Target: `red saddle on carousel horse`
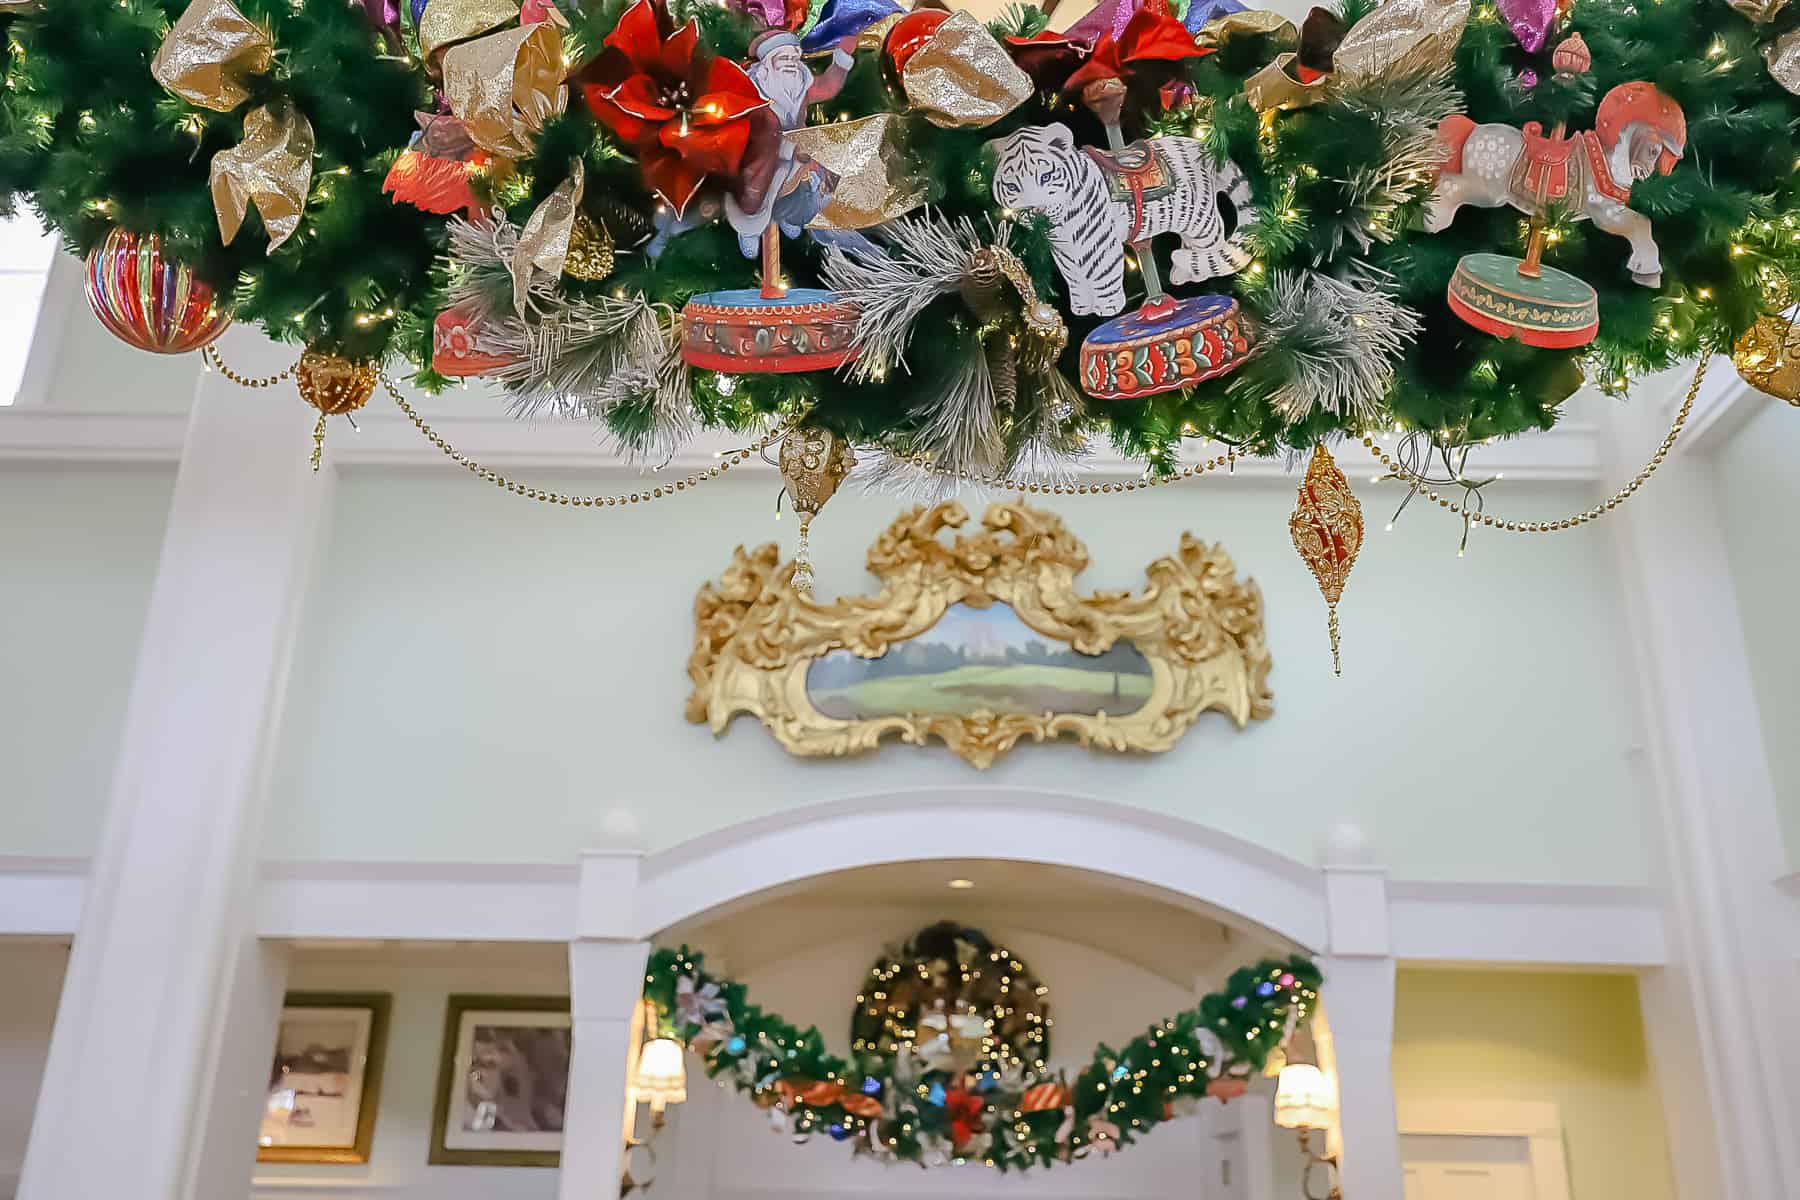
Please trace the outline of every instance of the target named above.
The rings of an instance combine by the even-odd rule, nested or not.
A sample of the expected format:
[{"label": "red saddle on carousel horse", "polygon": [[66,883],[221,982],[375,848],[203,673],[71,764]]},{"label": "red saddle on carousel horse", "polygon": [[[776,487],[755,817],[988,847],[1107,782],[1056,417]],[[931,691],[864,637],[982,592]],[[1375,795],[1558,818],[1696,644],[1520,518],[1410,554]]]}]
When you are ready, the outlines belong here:
[{"label": "red saddle on carousel horse", "polygon": [[1632,82],[1613,88],[1599,105],[1595,129],[1564,137],[1546,135],[1536,121],[1519,130],[1503,124],[1477,124],[1460,115],[1445,119],[1438,128],[1445,159],[1425,223],[1428,232],[1442,231],[1464,204],[1489,208],[1509,204],[1528,214],[1540,213],[1547,204],[1562,202],[1606,231],[1628,239],[1632,248],[1628,268],[1636,282],[1653,288],[1661,285],[1661,261],[1649,219],[1629,208],[1631,185],[1653,173],[1669,174],[1686,150],[1686,117],[1674,100],[1648,82]]}]

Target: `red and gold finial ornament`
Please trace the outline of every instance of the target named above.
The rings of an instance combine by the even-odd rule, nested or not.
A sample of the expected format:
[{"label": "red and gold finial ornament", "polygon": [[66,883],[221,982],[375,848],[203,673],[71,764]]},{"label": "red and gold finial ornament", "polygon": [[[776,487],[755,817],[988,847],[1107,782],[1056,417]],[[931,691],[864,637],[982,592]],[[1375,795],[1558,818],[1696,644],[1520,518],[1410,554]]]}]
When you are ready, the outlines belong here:
[{"label": "red and gold finial ornament", "polygon": [[1290,532],[1296,549],[1314,575],[1329,608],[1329,629],[1335,674],[1342,676],[1337,606],[1363,540],[1364,526],[1360,505],[1344,475],[1323,443],[1316,446],[1298,493],[1296,508],[1290,517]]}]

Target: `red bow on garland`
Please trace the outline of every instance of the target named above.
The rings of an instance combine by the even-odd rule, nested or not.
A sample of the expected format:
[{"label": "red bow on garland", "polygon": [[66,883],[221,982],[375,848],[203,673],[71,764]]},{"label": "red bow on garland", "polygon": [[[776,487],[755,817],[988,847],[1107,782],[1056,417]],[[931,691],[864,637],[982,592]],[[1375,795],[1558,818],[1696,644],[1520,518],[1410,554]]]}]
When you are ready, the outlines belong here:
[{"label": "red bow on garland", "polygon": [[708,176],[733,177],[739,172],[751,134],[749,116],[769,103],[739,64],[700,50],[697,20],[676,30],[661,0],[637,0],[606,39],[602,53],[581,73],[581,84],[588,107],[601,122],[635,148],[646,183],[681,214]]},{"label": "red bow on garland", "polygon": [[1193,37],[1181,22],[1166,12],[1146,7],[1132,17],[1117,40],[1110,34],[1102,34],[1085,63],[1071,74],[1062,87],[1072,94],[1094,81],[1112,78],[1129,79],[1151,64],[1171,64],[1187,59],[1201,57],[1213,51],[1196,46]]},{"label": "red bow on garland", "polygon": [[826,1108],[836,1104],[851,1115],[867,1118],[879,1117],[883,1109],[882,1102],[876,1097],[849,1091],[840,1083],[799,1079],[778,1080],[776,1086],[785,1107],[791,1110],[798,1104],[813,1108]]}]

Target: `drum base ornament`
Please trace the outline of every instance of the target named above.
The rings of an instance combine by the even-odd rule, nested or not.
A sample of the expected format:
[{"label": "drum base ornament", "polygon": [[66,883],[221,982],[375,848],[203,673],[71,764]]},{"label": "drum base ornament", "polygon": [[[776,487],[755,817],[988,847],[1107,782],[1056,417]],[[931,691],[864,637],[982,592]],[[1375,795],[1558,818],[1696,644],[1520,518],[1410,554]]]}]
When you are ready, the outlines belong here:
[{"label": "drum base ornament", "polygon": [[683,358],[690,366],[735,374],[788,373],[839,368],[854,357],[853,339],[857,323],[857,310],[826,289],[797,288],[773,297],[758,289],[749,288],[698,294],[682,309]]},{"label": "drum base ornament", "polygon": [[1099,325],[1082,343],[1080,366],[1082,391],[1097,399],[1112,399],[1174,391],[1229,373],[1249,358],[1255,346],[1235,300],[1221,295],[1210,294],[1184,299],[1162,296],[1133,312]]},{"label": "drum base ornament", "polygon": [[1528,260],[1486,252],[1466,255],[1460,261],[1448,289],[1449,308],[1465,322],[1491,335],[1540,348],[1575,348],[1589,344],[1597,335],[1600,322],[1596,290],[1576,276],[1549,266],[1538,266],[1536,275],[1525,273]]}]

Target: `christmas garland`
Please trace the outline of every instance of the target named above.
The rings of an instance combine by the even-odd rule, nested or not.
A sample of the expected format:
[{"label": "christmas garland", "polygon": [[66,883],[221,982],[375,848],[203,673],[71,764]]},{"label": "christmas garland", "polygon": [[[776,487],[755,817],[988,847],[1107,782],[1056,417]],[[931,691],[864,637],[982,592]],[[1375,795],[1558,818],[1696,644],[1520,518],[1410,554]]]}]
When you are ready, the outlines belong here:
[{"label": "christmas garland", "polygon": [[[1005,1170],[1051,1165],[1126,1147],[1161,1123],[1192,1111],[1209,1095],[1226,1101],[1245,1091],[1248,1077],[1277,1063],[1284,1042],[1315,1008],[1322,977],[1309,959],[1271,960],[1234,972],[1223,991],[1147,1030],[1116,1050],[1101,1044],[1075,1079],[990,1059],[968,1068],[915,1050],[858,1054],[849,1060],[829,1054],[816,1027],[803,1030],[748,1002],[744,985],[708,975],[701,955],[684,947],[652,954],[643,995],[657,1008],[659,1035],[676,1038],[702,1057],[707,1073],[770,1111],[774,1125],[802,1142],[817,1132],[852,1145],[855,1154],[927,1166],[978,1161]],[[874,991],[866,988],[857,1011]]]},{"label": "christmas garland", "polygon": [[[445,350],[479,349],[520,410],[590,415],[634,448],[670,443],[697,426],[742,428],[774,413],[951,470],[1008,469],[1032,456],[1066,456],[1097,436],[1164,472],[1190,435],[1262,452],[1396,426],[1460,445],[1550,425],[1583,377],[1615,391],[1639,374],[1722,349],[1789,300],[1788,281],[1800,264],[1799,9],[1777,0],[1578,0],[1563,6],[1464,0],[1350,0],[1298,28],[1223,0],[1110,0],[1080,38],[1049,35],[1041,12],[1019,7],[991,28],[938,18],[897,41],[891,3],[838,0],[825,4],[506,0],[242,0],[0,1],[0,206],[25,196],[81,255],[119,246],[133,278],[190,297],[190,276],[237,319],[352,362],[404,356],[427,388],[441,385]],[[1100,323],[1057,268],[1052,222],[997,198],[995,147],[1102,146],[1120,133],[1202,145],[1216,164],[1225,246],[1175,251],[1220,299],[1204,339],[1122,347],[1119,386],[1093,384]],[[689,301],[757,283],[732,207],[787,202],[756,191],[791,175],[766,98],[740,65],[773,31],[830,57],[831,97],[790,140],[865,213],[817,236],[767,238],[794,288],[831,287],[847,311],[857,359],[838,368],[776,374],[703,368],[691,342],[733,318]],[[1497,338],[1450,301],[1471,259],[1540,254],[1544,265],[1590,287],[1599,322],[1581,345],[1544,346]],[[1580,130],[1607,123],[1606,100],[1631,83],[1663,113],[1665,159],[1614,188],[1655,234],[1660,276],[1639,245],[1585,221],[1561,171],[1605,171],[1600,149],[1585,168]],[[1534,221],[1508,206],[1463,208],[1441,232],[1425,231],[1439,171],[1464,154],[1459,113],[1477,128],[1533,122],[1554,131]],[[90,262],[97,307],[115,330],[145,323]],[[1120,173],[1137,234],[1159,177]],[[1135,303],[1159,251],[1145,228],[1124,283]],[[974,65],[1002,94],[933,95]],[[1182,385],[1156,391],[1141,378],[1145,357]],[[138,344],[186,345],[139,328]]]}]

